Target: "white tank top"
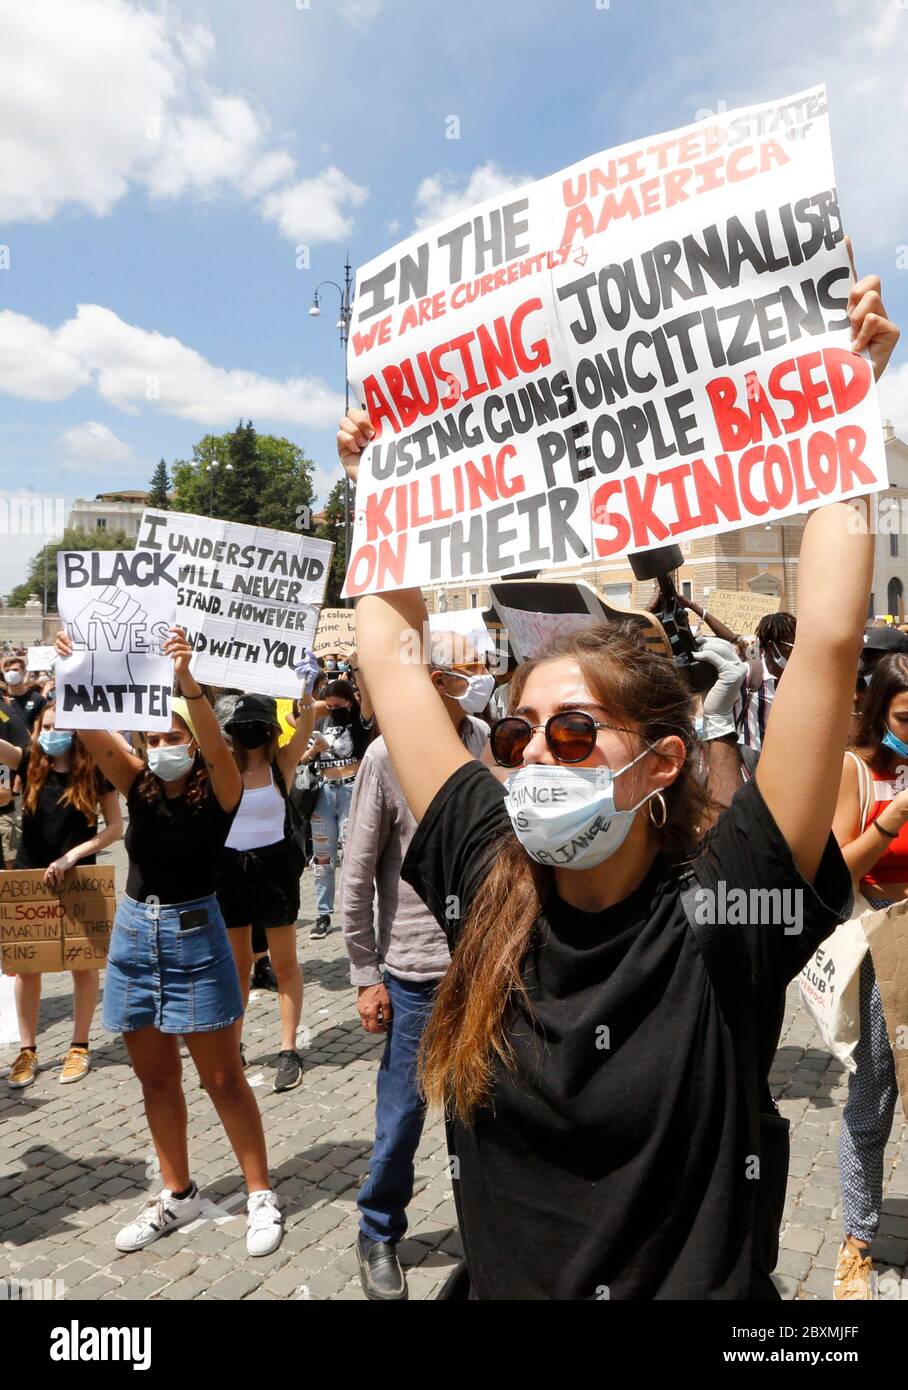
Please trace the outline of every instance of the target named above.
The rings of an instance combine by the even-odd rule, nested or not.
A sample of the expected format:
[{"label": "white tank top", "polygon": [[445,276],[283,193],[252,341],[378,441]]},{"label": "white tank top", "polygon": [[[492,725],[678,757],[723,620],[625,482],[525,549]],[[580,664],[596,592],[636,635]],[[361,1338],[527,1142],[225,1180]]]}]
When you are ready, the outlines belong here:
[{"label": "white tank top", "polygon": [[270,785],[258,788],[245,788],[226,843],[227,848],[240,851],[251,850],[284,841],[285,802],[275,783],[272,772]]}]

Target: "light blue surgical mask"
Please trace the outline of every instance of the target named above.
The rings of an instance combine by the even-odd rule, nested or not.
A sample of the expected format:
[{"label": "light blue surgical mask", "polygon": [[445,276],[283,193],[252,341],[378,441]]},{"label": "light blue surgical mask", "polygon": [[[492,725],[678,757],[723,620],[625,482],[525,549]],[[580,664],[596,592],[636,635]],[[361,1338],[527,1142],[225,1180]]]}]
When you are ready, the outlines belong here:
[{"label": "light blue surgical mask", "polygon": [[187,745],[164,746],[148,750],[148,766],[154,775],[167,782],[175,781],[189,773],[193,766],[194,758],[190,755]]},{"label": "light blue surgical mask", "polygon": [[889,749],[903,758],[908,759],[908,744],[897,737],[891,730],[888,729],[882,741],[883,746]]},{"label": "light blue surgical mask", "polygon": [[72,731],[43,730],[39,735],[38,740],[40,746],[47,756],[52,758],[64,755],[71,750],[74,736]]}]

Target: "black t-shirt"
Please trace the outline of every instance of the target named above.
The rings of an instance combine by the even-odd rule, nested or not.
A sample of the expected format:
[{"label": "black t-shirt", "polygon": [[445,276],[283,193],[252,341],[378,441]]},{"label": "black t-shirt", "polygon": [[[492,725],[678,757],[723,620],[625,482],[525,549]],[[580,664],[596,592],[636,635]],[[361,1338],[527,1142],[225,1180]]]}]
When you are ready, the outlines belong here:
[{"label": "black t-shirt", "polygon": [[329,749],[320,753],[315,761],[320,769],[353,767],[362,759],[375,731],[375,719],[365,721],[358,706],[354,706],[348,722],[338,718],[346,711],[333,711],[328,715],[316,721],[315,728],[328,740]]},{"label": "black t-shirt", "polygon": [[129,821],[125,842],[129,860],[126,894],[137,902],[155,896],[161,904],[176,904],[215,894],[223,847],[238,808],[228,812],[222,809],[209,782],[206,796],[198,807],[190,807],[184,795],[168,799],[163,793],[151,802],[138,793],[139,775],[130,788],[127,798]]},{"label": "black t-shirt", "polygon": [[36,689],[30,689],[19,693],[11,694],[11,700],[19,711],[29,730],[33,727],[34,721],[43,711],[48,702],[44,696]]},{"label": "black t-shirt", "polygon": [[[495,1060],[490,1105],[476,1112],[470,1125],[449,1124],[449,1142],[460,1163],[454,1189],[474,1296],[485,1299],[743,1299],[750,1289],[747,1105],[737,1078],[733,1042],[680,901],[679,869],[660,857],[636,891],[611,909],[585,914],[554,896],[537,927],[522,969],[532,1006],[512,1005],[506,1027],[517,1061],[513,1073]],[[753,780],[739,791],[709,837],[708,855],[698,859],[698,880],[739,889],[801,889],[801,932],[788,935],[777,925],[739,927],[751,960],[761,1020],[760,1049],[768,1066],[779,1037],[786,986],[851,906],[851,878],[831,836],[813,887],[804,882]],[[484,766],[471,762],[452,775],[431,803],[412,841],[400,875],[421,894],[452,945],[501,834],[513,834],[503,803],[504,788]],[[452,921],[451,896],[460,899],[459,921]]]},{"label": "black t-shirt", "polygon": [[[24,751],[30,746],[30,734],[16,705],[0,697],[0,738]],[[15,777],[19,774],[4,765],[0,765],[0,789],[12,792]],[[12,816],[15,811],[15,803],[11,800],[5,805],[0,805],[0,815]]]},{"label": "black t-shirt", "polygon": [[[15,869],[32,869],[45,868],[63,854],[90,839],[97,833],[97,817],[88,818],[72,804],[62,799],[71,782],[70,774],[57,772],[50,768],[40,792],[35,810],[28,813],[23,806],[21,821],[21,838],[14,865]],[[17,770],[25,793],[32,751],[26,749]],[[103,795],[113,789],[109,782],[97,771],[95,777],[95,803]],[[79,862],[87,865],[97,862],[93,854]]]}]

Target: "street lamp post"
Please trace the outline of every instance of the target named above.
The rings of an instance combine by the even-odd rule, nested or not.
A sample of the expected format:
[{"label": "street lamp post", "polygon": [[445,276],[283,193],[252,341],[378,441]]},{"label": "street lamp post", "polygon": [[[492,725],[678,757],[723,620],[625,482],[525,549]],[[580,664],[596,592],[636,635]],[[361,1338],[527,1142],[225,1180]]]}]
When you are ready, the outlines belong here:
[{"label": "street lamp post", "polygon": [[229,462],[222,465],[216,457],[213,457],[207,465],[201,459],[198,466],[203,469],[207,467],[209,476],[209,517],[213,517],[213,501],[215,470],[219,468],[223,467],[225,471],[233,471],[233,466]]},{"label": "street lamp post", "polygon": [[[346,353],[352,309],[352,273],[348,254],[344,269],[344,287],[331,280],[319,282],[314,291],[313,303],[309,310],[309,315],[313,317],[321,317],[319,295],[324,285],[328,285],[337,289],[340,296],[340,316],[336,326],[340,333],[340,342],[344,355],[345,401],[345,413],[349,413],[349,383],[346,367]],[[344,526],[345,568],[349,563],[351,544],[351,503],[349,479],[345,474],[344,483]],[[344,603],[349,607],[353,606],[353,599],[347,598]]]}]

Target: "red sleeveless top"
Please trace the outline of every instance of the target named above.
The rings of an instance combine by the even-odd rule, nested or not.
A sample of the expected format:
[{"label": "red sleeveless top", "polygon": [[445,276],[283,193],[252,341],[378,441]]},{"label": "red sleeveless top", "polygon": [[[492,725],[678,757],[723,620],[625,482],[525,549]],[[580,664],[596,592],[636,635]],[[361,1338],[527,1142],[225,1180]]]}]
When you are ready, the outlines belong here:
[{"label": "red sleeveless top", "polygon": [[[908,822],[894,839],[889,840],[881,857],[861,881],[872,888],[895,883],[908,883]],[[908,763],[897,766],[894,776],[888,778],[871,769],[872,784],[871,803],[867,821],[868,826],[886,809],[900,792],[908,789]]]}]

